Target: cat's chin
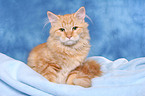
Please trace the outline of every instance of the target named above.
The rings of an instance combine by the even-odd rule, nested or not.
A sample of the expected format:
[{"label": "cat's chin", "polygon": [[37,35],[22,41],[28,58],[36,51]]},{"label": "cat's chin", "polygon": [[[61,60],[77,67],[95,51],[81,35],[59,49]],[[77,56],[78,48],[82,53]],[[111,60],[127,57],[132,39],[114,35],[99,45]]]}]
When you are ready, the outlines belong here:
[{"label": "cat's chin", "polygon": [[70,41],[63,42],[63,45],[67,46],[71,46],[76,44],[78,42],[76,41],[68,40]]}]

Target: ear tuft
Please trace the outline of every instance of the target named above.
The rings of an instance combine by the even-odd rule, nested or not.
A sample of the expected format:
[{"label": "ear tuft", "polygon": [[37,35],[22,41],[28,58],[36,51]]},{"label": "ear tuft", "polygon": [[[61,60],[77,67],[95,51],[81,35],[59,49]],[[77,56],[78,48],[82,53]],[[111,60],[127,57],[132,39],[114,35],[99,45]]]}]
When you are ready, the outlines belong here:
[{"label": "ear tuft", "polygon": [[53,22],[57,22],[58,18],[58,16],[53,13],[49,11],[47,11],[47,15],[50,23],[51,22],[52,23]]},{"label": "ear tuft", "polygon": [[79,19],[83,20],[85,17],[85,9],[86,8],[82,7],[75,13],[75,17],[77,17]]}]

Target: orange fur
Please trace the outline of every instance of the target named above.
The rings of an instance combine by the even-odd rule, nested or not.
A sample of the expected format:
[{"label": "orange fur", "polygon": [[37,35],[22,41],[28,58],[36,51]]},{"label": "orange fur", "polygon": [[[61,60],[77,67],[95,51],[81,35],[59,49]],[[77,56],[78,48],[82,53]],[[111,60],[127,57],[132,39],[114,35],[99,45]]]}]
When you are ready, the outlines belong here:
[{"label": "orange fur", "polygon": [[85,87],[90,87],[91,85],[91,79],[95,77],[101,76],[102,72],[100,69],[101,69],[100,65],[95,62],[97,61],[91,60],[86,60],[88,61],[84,62],[84,64],[79,66],[69,74],[67,79],[66,82],[71,85],[79,85]]},{"label": "orange fur", "polygon": [[[85,87],[89,87],[91,84],[91,79],[95,77],[96,76],[100,76],[101,72],[100,70],[100,66],[94,61],[87,61],[84,63],[86,57],[90,49],[89,38],[90,40],[88,28],[87,30],[88,25],[84,20],[85,11],[84,7],[81,7],[76,13],[72,14],[60,15],[56,15],[48,11],[47,13],[49,19],[51,23],[50,35],[46,43],[41,44],[35,47],[30,53],[28,59],[28,65],[33,69],[44,76],[46,78],[50,81],[53,82],[58,83],[78,85]],[[74,26],[77,26],[77,28],[73,30]],[[73,72],[74,76],[71,76]],[[59,28],[63,28],[63,30],[61,29]]]}]

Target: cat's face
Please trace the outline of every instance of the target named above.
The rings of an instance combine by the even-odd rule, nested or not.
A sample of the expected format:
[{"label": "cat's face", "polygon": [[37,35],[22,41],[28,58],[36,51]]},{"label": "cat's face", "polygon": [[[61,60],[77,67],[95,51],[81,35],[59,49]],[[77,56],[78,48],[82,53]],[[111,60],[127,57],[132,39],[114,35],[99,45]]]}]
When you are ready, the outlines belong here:
[{"label": "cat's face", "polygon": [[84,30],[87,28],[88,24],[84,21],[85,15],[85,11],[84,7],[81,7],[76,13],[72,14],[60,15],[56,15],[48,11],[47,13],[50,23],[51,21],[51,26],[52,26],[50,31],[50,35],[54,38],[58,40],[64,45],[68,46],[76,44],[78,42],[80,42],[78,41],[84,37],[81,37],[85,34]]}]

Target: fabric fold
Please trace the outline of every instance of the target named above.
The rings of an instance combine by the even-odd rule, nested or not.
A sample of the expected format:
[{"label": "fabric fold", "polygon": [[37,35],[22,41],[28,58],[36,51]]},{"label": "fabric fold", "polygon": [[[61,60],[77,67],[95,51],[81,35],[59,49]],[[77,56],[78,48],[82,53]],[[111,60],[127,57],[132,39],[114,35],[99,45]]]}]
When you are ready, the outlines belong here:
[{"label": "fabric fold", "polygon": [[92,87],[88,88],[82,88],[84,87],[74,85],[58,84],[50,82],[42,76],[33,70],[24,63],[22,62],[9,57],[1,53],[0,54],[0,95],[3,96],[27,96],[31,95],[32,96],[145,96],[144,90],[145,88],[145,57],[139,58],[129,61],[124,58],[118,59],[114,61],[111,61],[105,58],[100,56],[96,56],[88,58],[88,59],[92,59],[101,64],[101,70],[104,72],[102,76],[92,79]]}]

